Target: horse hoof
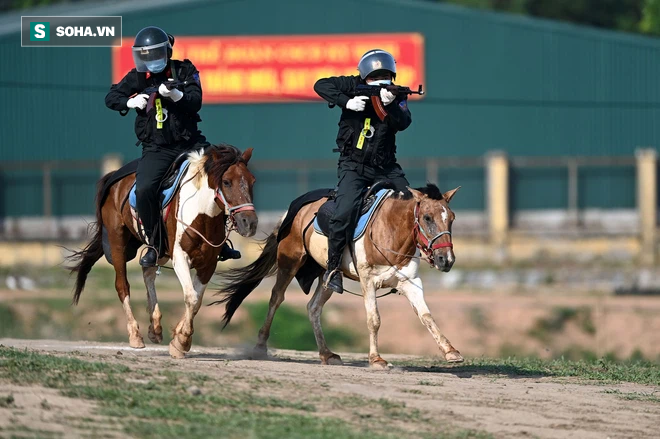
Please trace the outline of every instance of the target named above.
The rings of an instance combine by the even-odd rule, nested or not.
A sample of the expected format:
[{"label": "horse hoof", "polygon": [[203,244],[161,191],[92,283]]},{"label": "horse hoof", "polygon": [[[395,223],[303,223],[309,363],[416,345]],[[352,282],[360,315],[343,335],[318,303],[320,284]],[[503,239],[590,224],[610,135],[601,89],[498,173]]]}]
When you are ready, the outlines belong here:
[{"label": "horse hoof", "polygon": [[185,356],[185,352],[176,347],[180,345],[174,341],[176,340],[172,340],[169,345],[169,350],[170,356],[174,359],[183,359]]},{"label": "horse hoof", "polygon": [[160,344],[161,343],[163,339],[162,334],[162,328],[160,332],[156,333],[153,329],[154,328],[150,327],[149,330],[148,336],[152,343],[156,344]]},{"label": "horse hoof", "polygon": [[171,344],[173,343],[176,348],[182,352],[189,352],[191,348],[192,344],[192,336],[185,337],[183,334],[175,334],[172,340]]},{"label": "horse hoof", "polygon": [[460,363],[464,361],[464,359],[460,353],[461,352],[459,352],[455,350],[448,352],[445,356],[445,360],[449,363]]},{"label": "horse hoof", "polygon": [[250,354],[250,359],[255,360],[266,360],[268,359],[267,348],[255,347],[252,351],[251,356]]},{"label": "horse hoof", "polygon": [[339,355],[333,353],[333,354],[330,355],[326,357],[321,356],[321,361],[323,365],[343,365],[343,361]]},{"label": "horse hoof", "polygon": [[141,349],[145,348],[145,344],[143,340],[142,336],[138,335],[137,336],[133,336],[129,337],[129,344],[131,348],[137,349]]},{"label": "horse hoof", "polygon": [[380,357],[378,357],[373,360],[370,360],[370,368],[374,369],[375,370],[389,370],[390,365],[385,360]]}]

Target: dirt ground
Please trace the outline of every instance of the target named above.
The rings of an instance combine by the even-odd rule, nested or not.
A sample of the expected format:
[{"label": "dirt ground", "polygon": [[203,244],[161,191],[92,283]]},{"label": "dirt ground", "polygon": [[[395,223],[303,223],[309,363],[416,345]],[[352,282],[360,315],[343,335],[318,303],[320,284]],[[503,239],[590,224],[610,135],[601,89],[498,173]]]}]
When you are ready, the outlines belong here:
[{"label": "dirt ground", "polygon": [[[543,377],[528,377],[456,372],[449,366],[438,369],[413,366],[420,357],[393,355],[385,357],[396,365],[388,371],[375,371],[368,368],[365,355],[343,354],[345,366],[321,366],[315,352],[271,350],[271,361],[248,360],[245,351],[235,348],[194,348],[185,360],[170,360],[166,346],[150,346],[141,350],[134,350],[121,343],[64,342],[60,341],[0,339],[1,345],[69,355],[87,360],[118,362],[126,365],[194,372],[229,380],[239,375],[249,378],[272,379],[285,383],[280,389],[280,397],[285,397],[288,388],[292,394],[302,388],[315,389],[321,384],[332,398],[356,396],[372,399],[387,398],[462,428],[488,432],[498,438],[523,437],[560,438],[660,438],[660,405],[657,401],[623,400],[616,393],[660,394],[660,388],[635,384],[584,384],[575,379]],[[0,430],[18,419],[35,420],[41,430],[49,430],[49,420],[66,411],[77,410],[89,417],[94,418],[94,404],[58,396],[53,389],[0,384],[2,394],[12,393],[21,410],[18,414],[7,408],[0,408]],[[66,437],[78,436],[75,429],[64,432]],[[41,401],[46,398],[50,406],[45,410]],[[100,430],[108,434],[108,426],[101,424]]]}]

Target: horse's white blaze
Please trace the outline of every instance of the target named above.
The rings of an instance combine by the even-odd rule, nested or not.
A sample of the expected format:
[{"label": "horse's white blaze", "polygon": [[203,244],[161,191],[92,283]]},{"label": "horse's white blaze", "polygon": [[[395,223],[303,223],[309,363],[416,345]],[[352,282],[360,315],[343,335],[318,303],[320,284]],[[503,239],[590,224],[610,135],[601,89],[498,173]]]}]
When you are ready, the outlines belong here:
[{"label": "horse's white blaze", "polygon": [[454,259],[454,254],[452,249],[449,249],[448,253],[447,251],[447,260],[449,264],[453,263]]},{"label": "horse's white blaze", "polygon": [[447,209],[443,206],[442,207],[442,212],[441,216],[442,220],[445,224],[446,226],[448,223],[448,213]]}]

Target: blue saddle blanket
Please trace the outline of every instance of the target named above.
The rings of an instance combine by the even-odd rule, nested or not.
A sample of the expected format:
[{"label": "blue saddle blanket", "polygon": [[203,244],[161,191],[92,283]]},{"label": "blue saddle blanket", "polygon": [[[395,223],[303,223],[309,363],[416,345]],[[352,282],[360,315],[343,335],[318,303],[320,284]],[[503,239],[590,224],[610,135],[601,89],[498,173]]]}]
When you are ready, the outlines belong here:
[{"label": "blue saddle blanket", "polygon": [[[171,201],[178,187],[182,177],[184,176],[189,165],[189,161],[185,160],[180,166],[173,184],[168,188],[162,191],[163,196],[161,209],[164,209]],[[135,209],[136,207],[136,196],[135,191],[136,187],[135,182],[130,191],[129,196],[129,202],[131,207]]]},{"label": "blue saddle blanket", "polygon": [[[393,192],[391,189],[381,189],[375,195],[376,199],[368,211],[361,215],[359,219],[353,235],[353,241],[357,240],[361,238],[365,231],[367,226],[371,220],[377,208],[386,197],[388,195]],[[317,216],[314,220],[314,224],[313,224],[315,232],[325,236],[327,236],[327,231],[324,231],[319,224]]]}]

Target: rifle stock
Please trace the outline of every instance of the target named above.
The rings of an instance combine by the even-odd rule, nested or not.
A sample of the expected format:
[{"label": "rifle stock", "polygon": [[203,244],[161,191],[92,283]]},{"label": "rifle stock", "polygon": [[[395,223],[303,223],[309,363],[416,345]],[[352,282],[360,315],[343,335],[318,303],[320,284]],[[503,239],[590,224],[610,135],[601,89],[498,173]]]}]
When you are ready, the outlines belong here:
[{"label": "rifle stock", "polygon": [[408,87],[393,85],[380,84],[382,85],[358,85],[356,89],[355,96],[369,96],[373,107],[381,121],[383,121],[387,115],[387,112],[384,107],[380,96],[381,89],[385,89],[396,95],[394,96],[416,94],[423,95],[424,93],[422,85],[420,83],[418,90],[412,90]]}]

